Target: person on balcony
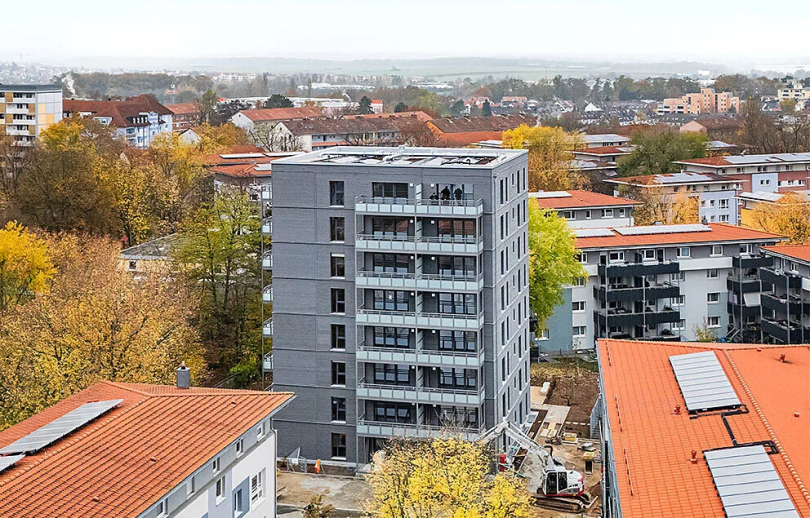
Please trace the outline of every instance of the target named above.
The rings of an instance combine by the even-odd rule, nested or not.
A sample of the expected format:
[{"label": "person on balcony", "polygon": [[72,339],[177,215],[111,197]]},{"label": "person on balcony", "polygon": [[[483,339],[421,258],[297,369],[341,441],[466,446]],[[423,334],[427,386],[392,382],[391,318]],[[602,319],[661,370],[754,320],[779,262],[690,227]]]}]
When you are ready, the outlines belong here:
[{"label": "person on balcony", "polygon": [[444,200],[449,200],[451,192],[448,186],[446,186],[442,189],[441,194],[441,199]]}]

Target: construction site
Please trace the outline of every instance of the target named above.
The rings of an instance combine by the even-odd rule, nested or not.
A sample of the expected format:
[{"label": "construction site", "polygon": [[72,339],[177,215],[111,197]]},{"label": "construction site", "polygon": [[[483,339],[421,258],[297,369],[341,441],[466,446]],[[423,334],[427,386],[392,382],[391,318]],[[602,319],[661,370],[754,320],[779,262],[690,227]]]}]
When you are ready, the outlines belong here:
[{"label": "construction site", "polygon": [[[532,365],[531,418],[521,427],[502,422],[479,437],[479,441],[489,442],[506,434],[512,445],[507,452],[498,452],[497,463],[500,469],[514,469],[525,482],[527,491],[531,494],[531,518],[601,516],[601,461],[598,439],[591,439],[590,415],[598,395],[598,377],[593,363],[574,358]],[[363,505],[371,496],[371,489],[364,479],[344,469],[325,467],[316,476],[310,468],[282,469],[278,477],[278,515],[287,518],[302,518],[304,508],[315,495],[323,495],[323,503],[334,507],[331,517],[364,517]]]}]

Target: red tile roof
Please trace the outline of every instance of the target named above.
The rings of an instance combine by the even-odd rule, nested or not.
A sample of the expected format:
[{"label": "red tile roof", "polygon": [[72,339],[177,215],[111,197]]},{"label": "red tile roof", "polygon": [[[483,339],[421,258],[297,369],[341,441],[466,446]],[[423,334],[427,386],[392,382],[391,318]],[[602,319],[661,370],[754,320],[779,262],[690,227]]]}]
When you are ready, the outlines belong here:
[{"label": "red tile roof", "polygon": [[629,248],[662,245],[713,243],[761,241],[766,242],[777,242],[783,240],[783,237],[773,234],[737,226],[720,223],[712,223],[707,226],[711,228],[711,231],[659,233],[638,235],[622,235],[614,229],[610,229],[614,235],[609,237],[584,237],[576,239],[576,248],[583,250],[610,248]]},{"label": "red tile roof", "polygon": [[409,111],[405,112],[373,114],[351,115],[343,116],[347,119],[356,118],[391,118],[400,119],[405,118],[410,119],[414,119],[420,122],[426,122],[432,120],[431,116],[422,111]]},{"label": "red tile roof", "polygon": [[446,118],[434,119],[430,123],[435,130],[443,134],[454,133],[487,132],[501,132],[516,128],[522,124],[530,126],[536,126],[538,121],[536,117],[522,114],[515,114],[513,115],[499,115],[475,117]]},{"label": "red tile roof", "polygon": [[621,147],[613,146],[602,146],[576,150],[575,153],[579,154],[596,155],[626,155],[631,153],[628,146]]},{"label": "red tile roof", "polygon": [[111,125],[120,128],[148,125],[144,123],[134,124],[130,118],[154,111],[159,115],[173,115],[171,111],[148,95],[141,95],[121,101],[104,101],[67,99],[63,101],[63,112],[69,115],[75,114],[88,113],[95,117],[108,117],[112,119]]},{"label": "red tile roof", "polygon": [[540,208],[559,209],[598,207],[625,206],[640,205],[641,203],[633,200],[582,190],[568,190],[567,192],[571,196],[547,197],[535,198]]},{"label": "red tile roof", "polygon": [[[689,417],[668,356],[714,350],[739,399],[749,409],[748,413],[726,417],[738,442],[775,441],[780,452],[769,457],[801,516],[810,518],[810,450],[807,446],[810,411],[810,387],[807,376],[810,371],[810,348],[806,346],[777,346],[742,344],[659,343],[600,339],[597,345],[613,454],[622,514],[626,518],[646,518],[656,516],[675,516],[695,518],[712,518],[724,516],[723,507],[702,452],[709,449],[732,447],[732,441],[720,415],[705,415],[695,419]],[[697,451],[697,464],[689,461],[693,450]],[[781,353],[786,355],[786,362],[779,361]],[[680,414],[675,413],[676,406],[681,406]]]},{"label": "red tile roof", "polygon": [[808,263],[810,263],[810,244],[806,244],[804,245],[786,245],[763,247],[768,251]]},{"label": "red tile roof", "polygon": [[176,114],[198,114],[200,110],[198,103],[194,102],[187,102],[189,103],[170,104],[165,106],[173,113]]},{"label": "red tile roof", "polygon": [[705,165],[718,167],[719,166],[728,166],[733,165],[723,157],[707,157],[705,158],[699,158],[682,160],[675,163]]},{"label": "red tile roof", "polygon": [[268,122],[285,120],[289,120],[324,117],[323,110],[319,107],[304,106],[299,108],[281,108],[244,110],[240,112],[254,122]]},{"label": "red tile roof", "polygon": [[25,457],[0,475],[0,516],[5,518],[34,516],[42,518],[76,516],[115,518],[136,517],[253,426],[282,407],[294,396],[290,393],[195,388],[181,389],[171,386],[100,382],[0,433],[0,446],[5,446],[85,403],[103,400],[124,399],[120,405],[87,425],[37,453]]}]

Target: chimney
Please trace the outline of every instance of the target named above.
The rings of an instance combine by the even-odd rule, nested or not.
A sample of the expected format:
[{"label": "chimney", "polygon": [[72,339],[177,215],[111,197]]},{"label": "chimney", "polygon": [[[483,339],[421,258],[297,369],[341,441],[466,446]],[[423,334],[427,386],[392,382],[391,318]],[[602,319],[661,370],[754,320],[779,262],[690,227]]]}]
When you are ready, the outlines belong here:
[{"label": "chimney", "polygon": [[183,361],[180,366],[176,371],[176,384],[177,388],[186,389],[190,388],[190,372]]}]

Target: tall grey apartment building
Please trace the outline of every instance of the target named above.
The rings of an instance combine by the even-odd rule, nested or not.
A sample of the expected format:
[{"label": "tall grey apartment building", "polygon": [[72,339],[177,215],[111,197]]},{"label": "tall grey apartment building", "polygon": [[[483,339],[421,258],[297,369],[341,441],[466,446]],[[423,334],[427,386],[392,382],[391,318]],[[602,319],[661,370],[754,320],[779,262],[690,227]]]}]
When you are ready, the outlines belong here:
[{"label": "tall grey apartment building", "polygon": [[392,436],[431,438],[448,429],[471,438],[505,418],[521,424],[529,412],[529,365],[527,203],[527,154],[519,150],[338,147],[275,161],[273,165],[273,307],[274,390],[296,392],[298,403],[285,409],[274,422],[279,432],[281,456],[301,447],[301,455],[334,463],[363,464]]}]

